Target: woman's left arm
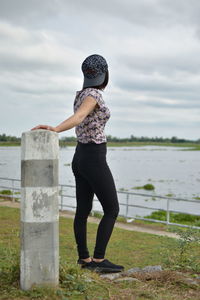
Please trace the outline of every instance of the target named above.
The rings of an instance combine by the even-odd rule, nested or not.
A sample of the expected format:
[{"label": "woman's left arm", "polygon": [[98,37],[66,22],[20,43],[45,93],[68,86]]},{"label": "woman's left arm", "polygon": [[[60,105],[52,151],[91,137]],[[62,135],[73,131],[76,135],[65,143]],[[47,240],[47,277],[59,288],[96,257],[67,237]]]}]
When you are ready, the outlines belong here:
[{"label": "woman's left arm", "polygon": [[54,131],[59,133],[60,132],[71,129],[72,128],[78,125],[94,110],[97,105],[97,102],[93,97],[89,96],[85,98],[83,102],[79,108],[74,114],[64,121],[55,127],[54,127],[47,125],[39,125],[33,128],[32,129],[32,130],[43,129]]}]

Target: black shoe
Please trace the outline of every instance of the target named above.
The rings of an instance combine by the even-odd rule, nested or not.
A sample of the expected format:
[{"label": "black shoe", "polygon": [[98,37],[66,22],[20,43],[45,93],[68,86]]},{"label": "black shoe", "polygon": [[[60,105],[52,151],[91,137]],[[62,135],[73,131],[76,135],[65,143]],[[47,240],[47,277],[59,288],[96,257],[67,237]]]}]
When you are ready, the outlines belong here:
[{"label": "black shoe", "polygon": [[87,263],[87,262],[82,259],[79,258],[77,261],[77,265],[78,264],[82,266],[89,263]]},{"label": "black shoe", "polygon": [[88,263],[82,264],[82,268],[84,268],[95,271],[99,273],[112,273],[121,272],[125,269],[124,268],[123,266],[114,264],[109,261],[110,260],[105,259],[101,262],[98,262],[92,261]]}]

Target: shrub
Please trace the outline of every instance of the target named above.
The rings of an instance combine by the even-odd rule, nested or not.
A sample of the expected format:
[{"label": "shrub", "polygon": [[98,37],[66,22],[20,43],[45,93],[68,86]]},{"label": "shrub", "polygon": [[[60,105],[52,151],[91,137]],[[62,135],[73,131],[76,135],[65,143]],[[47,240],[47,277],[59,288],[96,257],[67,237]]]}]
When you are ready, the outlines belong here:
[{"label": "shrub", "polygon": [[154,190],[155,189],[154,185],[150,184],[146,184],[146,186],[145,184],[143,188],[146,190]]},{"label": "shrub", "polygon": [[155,186],[152,184],[146,184],[143,186],[139,186],[131,188],[134,189],[140,189],[151,190],[155,190]]},{"label": "shrub", "polygon": [[0,194],[5,195],[12,195],[13,194],[11,190],[2,190],[1,189]]}]

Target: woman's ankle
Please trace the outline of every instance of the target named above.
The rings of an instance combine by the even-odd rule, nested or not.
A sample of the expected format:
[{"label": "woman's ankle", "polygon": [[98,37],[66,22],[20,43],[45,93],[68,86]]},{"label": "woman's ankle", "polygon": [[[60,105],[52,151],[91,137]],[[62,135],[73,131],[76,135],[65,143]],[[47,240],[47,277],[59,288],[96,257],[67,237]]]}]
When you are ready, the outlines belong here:
[{"label": "woman's ankle", "polygon": [[92,260],[95,262],[101,262],[105,259],[103,258],[94,258],[93,256]]},{"label": "woman's ankle", "polygon": [[92,258],[90,257],[86,258],[80,260],[83,260],[84,262],[88,262],[87,263],[92,261]]}]

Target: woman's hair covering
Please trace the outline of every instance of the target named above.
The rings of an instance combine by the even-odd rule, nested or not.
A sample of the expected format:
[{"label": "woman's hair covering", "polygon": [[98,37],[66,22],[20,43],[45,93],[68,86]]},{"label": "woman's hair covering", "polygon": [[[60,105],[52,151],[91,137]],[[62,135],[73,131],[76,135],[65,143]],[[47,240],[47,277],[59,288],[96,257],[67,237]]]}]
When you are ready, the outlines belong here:
[{"label": "woman's hair covering", "polygon": [[82,71],[84,75],[84,82],[83,87],[92,87],[101,85],[104,81],[106,76],[106,74],[108,71],[108,65],[106,61],[102,56],[95,54],[94,54],[87,57],[82,64]]}]

